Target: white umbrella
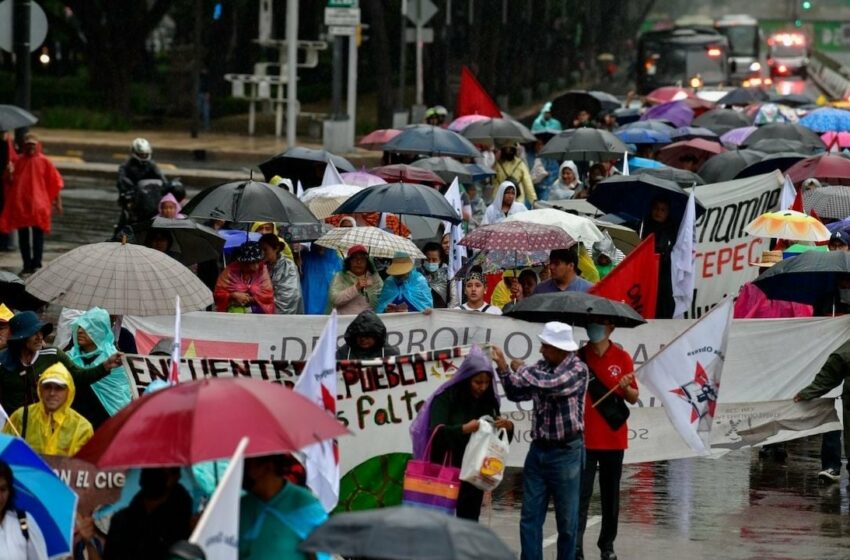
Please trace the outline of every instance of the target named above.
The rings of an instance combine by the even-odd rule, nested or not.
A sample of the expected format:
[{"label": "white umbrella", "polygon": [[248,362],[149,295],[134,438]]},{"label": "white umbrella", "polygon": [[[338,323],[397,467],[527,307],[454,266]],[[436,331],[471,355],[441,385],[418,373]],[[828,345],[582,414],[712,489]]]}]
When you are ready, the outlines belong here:
[{"label": "white umbrella", "polygon": [[559,227],[565,231],[575,240],[581,242],[588,248],[594,243],[605,239],[604,235],[591,219],[550,208],[542,208],[516,214],[507,218],[506,221],[518,221]]},{"label": "white umbrella", "polygon": [[27,290],[44,301],[75,309],[88,309],[95,306],[101,307],[116,315],[132,315],[143,316],[170,315],[174,313],[175,296],[180,295],[182,311],[200,311],[213,303],[212,292],[185,266],[165,253],[139,245],[116,242],[105,242],[81,246],[55,259],[27,280]]},{"label": "white umbrella", "polygon": [[368,226],[344,228],[336,228],[314,242],[318,245],[339,250],[344,253],[351,247],[355,245],[364,245],[372,257],[392,258],[399,252],[404,253],[415,259],[425,257],[415,244],[408,239],[385,231],[379,228]]},{"label": "white umbrella", "polygon": [[756,237],[784,239],[788,240],[820,242],[829,240],[830,232],[820,221],[813,217],[793,210],[784,210],[776,212],[768,212],[759,216],[747,225],[744,231],[749,234]]},{"label": "white umbrella", "polygon": [[354,194],[360,191],[363,187],[345,184],[335,184],[307,189],[301,199],[319,220],[323,220],[332,215],[335,210],[346,200]]}]

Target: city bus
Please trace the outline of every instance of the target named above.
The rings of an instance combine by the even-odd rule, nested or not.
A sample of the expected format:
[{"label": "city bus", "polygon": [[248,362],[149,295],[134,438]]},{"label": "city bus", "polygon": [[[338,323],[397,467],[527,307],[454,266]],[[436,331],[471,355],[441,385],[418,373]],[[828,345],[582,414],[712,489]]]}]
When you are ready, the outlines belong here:
[{"label": "city bus", "polygon": [[677,28],[644,32],[639,36],[637,48],[638,57],[636,82],[638,93],[644,95],[659,87],[666,86],[674,86],[700,88],[704,86],[724,86],[730,83],[728,57],[729,51],[727,38],[712,27],[701,27]]},{"label": "city bus", "polygon": [[717,19],[714,24],[715,29],[727,38],[729,45],[729,69],[730,77],[737,80],[742,80],[756,76],[760,76],[762,67],[761,56],[762,38],[758,22],[755,18],[747,15],[728,15]]}]

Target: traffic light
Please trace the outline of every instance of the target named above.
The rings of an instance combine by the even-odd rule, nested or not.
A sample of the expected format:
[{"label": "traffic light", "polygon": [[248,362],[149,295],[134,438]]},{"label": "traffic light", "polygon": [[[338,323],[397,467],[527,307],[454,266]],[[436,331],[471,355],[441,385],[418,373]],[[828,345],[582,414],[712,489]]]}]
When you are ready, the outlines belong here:
[{"label": "traffic light", "polygon": [[796,19],[794,23],[795,27],[799,28],[802,27],[802,20],[798,18],[799,19]]},{"label": "traffic light", "polygon": [[802,8],[805,10],[810,10],[812,7],[812,2],[809,0],[803,0],[801,4]]}]

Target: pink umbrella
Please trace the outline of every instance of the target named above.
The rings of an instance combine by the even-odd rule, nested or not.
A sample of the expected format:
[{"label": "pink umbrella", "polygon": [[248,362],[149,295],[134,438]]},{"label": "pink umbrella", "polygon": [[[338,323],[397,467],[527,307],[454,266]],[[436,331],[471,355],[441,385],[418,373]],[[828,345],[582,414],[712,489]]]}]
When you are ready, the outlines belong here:
[{"label": "pink umbrella", "polygon": [[369,133],[360,140],[357,145],[362,148],[375,151],[380,151],[385,143],[389,141],[401,133],[401,130],[393,129],[379,129]]},{"label": "pink umbrella", "polygon": [[830,131],[821,135],[821,139],[828,148],[831,149],[835,146],[841,149],[850,148],[850,132],[840,132]]},{"label": "pink umbrella", "polygon": [[466,115],[459,117],[453,121],[449,124],[448,129],[458,133],[462,132],[464,128],[473,123],[479,121],[483,120],[487,120],[489,117],[482,115],[474,114]]},{"label": "pink umbrella", "polygon": [[340,176],[344,184],[349,185],[363,187],[364,188],[387,183],[385,180],[378,176],[370,173],[364,169],[358,171],[342,173]]},{"label": "pink umbrella", "polygon": [[754,126],[746,126],[744,127],[734,128],[720,136],[720,141],[724,144],[729,144],[737,146],[744,142],[750,135],[758,129]]}]

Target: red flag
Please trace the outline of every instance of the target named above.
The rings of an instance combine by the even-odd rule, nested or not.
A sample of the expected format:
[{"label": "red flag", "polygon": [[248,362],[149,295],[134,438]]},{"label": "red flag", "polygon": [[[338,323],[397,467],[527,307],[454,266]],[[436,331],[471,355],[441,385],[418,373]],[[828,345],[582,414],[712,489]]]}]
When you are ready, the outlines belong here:
[{"label": "red flag", "polygon": [[501,113],[497,105],[473,74],[464,64],[461,70],[461,77],[460,84],[455,111],[455,118],[466,115],[475,114],[493,118],[502,118]]},{"label": "red flag", "polygon": [[654,233],[644,240],[620,263],[606,276],[591,288],[590,293],[617,301],[625,302],[632,307],[646,319],[655,318],[658,285],[659,263],[659,256],[654,251]]},{"label": "red flag", "polygon": [[802,188],[798,188],[796,194],[794,201],[789,209],[795,211],[802,213],[805,213],[804,207],[803,200]]}]

